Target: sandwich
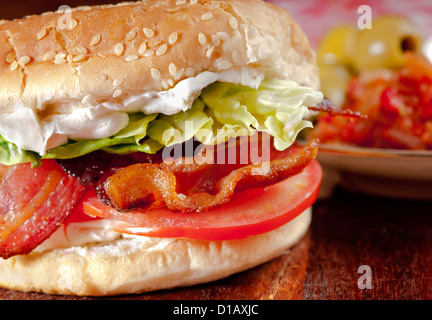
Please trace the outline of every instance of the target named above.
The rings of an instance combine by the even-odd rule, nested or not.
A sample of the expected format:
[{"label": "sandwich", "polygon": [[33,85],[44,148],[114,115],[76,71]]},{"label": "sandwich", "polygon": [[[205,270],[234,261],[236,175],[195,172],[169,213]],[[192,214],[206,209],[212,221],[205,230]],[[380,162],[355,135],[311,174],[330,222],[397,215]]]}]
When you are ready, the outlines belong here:
[{"label": "sandwich", "polygon": [[0,285],[5,288],[54,294],[101,296],[136,293],[188,286],[217,280],[261,264],[280,255],[300,240],[310,226],[312,205],[318,196],[322,170],[315,159],[318,145],[315,139],[300,145],[295,142],[301,130],[312,126],[310,110],[319,110],[325,100],[319,89],[319,76],[314,53],[300,27],[284,9],[258,0],[191,1],[159,0],[69,9],[0,23]]}]

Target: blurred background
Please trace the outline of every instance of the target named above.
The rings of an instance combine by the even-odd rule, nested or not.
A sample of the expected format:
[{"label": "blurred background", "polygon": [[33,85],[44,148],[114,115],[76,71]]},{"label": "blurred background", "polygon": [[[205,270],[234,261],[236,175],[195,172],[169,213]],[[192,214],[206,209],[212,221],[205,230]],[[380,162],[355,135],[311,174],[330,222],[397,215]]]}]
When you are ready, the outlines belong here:
[{"label": "blurred background", "polygon": [[316,46],[323,35],[331,28],[343,24],[356,25],[361,14],[358,13],[358,8],[363,5],[368,5],[371,9],[373,19],[385,14],[396,14],[401,15],[411,20],[422,30],[423,36],[428,36],[432,27],[432,1],[428,0],[382,0],[378,1],[374,0],[304,0],[300,1],[282,0],[270,0],[267,1],[288,9],[300,24],[307,34],[312,44]]}]

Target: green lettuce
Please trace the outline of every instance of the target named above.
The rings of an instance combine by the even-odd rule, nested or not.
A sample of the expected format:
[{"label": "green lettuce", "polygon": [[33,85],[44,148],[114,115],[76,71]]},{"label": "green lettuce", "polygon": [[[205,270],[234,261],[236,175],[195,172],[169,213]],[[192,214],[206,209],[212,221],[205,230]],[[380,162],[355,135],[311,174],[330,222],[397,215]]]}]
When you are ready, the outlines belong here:
[{"label": "green lettuce", "polygon": [[107,138],[90,140],[70,141],[66,144],[50,150],[42,157],[46,159],[69,159],[81,156],[97,150],[103,150],[112,153],[122,154],[140,151],[148,153],[155,153],[164,146],[153,143],[140,142],[146,137],[147,128],[150,122],[154,120],[158,114],[146,115],[142,113],[129,114],[129,121],[127,126],[121,130],[116,135]]},{"label": "green lettuce", "polygon": [[305,119],[309,114],[308,106],[314,106],[322,100],[322,94],[310,88],[297,85],[295,82],[272,79],[263,81],[257,90],[248,87],[219,82],[203,90],[201,98],[208,107],[212,116],[219,123],[215,127],[220,135],[225,136],[225,132],[247,132],[251,134],[255,130],[268,133],[274,137],[274,145],[277,150],[283,150],[291,146],[300,131],[308,127],[312,127],[311,121]]},{"label": "green lettuce", "polygon": [[[138,113],[129,114],[129,121],[127,126],[113,136],[107,138],[91,140],[71,140],[66,144],[49,150],[42,158],[53,159],[68,159],[78,157],[97,150],[103,150],[110,153],[123,154],[134,152],[144,152],[153,154],[163,148],[187,141],[193,137],[205,144],[216,144],[234,137],[250,135],[257,131],[269,133],[274,139],[275,149],[284,150],[292,144],[301,130],[308,127],[312,127],[312,123],[305,119],[308,115],[307,106],[314,106],[322,100],[322,94],[310,88],[301,86],[289,80],[263,80],[258,89],[230,83],[217,82],[206,87],[194,102],[189,110],[172,115],[155,114],[149,115]],[[30,162],[34,165],[39,165],[41,158],[37,153],[22,150],[0,137],[0,163],[11,164]]]},{"label": "green lettuce", "polygon": [[40,157],[37,153],[30,151],[23,150],[19,148],[14,144],[7,141],[0,135],[0,163],[6,165],[12,165],[20,163],[25,163],[30,162],[32,167],[38,166],[41,164]]}]

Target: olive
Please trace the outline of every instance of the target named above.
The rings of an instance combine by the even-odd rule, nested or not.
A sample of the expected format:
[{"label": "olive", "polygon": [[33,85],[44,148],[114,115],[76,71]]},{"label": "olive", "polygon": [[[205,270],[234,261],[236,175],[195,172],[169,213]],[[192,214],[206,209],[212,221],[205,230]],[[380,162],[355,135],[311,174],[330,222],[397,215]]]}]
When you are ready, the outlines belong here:
[{"label": "olive", "polygon": [[353,28],[349,26],[342,25],[334,28],[329,31],[322,40],[319,44],[317,52],[317,57],[318,63],[322,64],[333,65],[346,65],[351,64],[353,55],[355,50],[355,44],[357,35],[357,31]]},{"label": "olive", "polygon": [[421,52],[422,37],[418,28],[409,20],[403,17],[395,15],[385,15],[373,21],[371,29],[365,29],[358,32],[356,48],[353,58],[354,66],[357,72],[379,68],[395,69],[404,66],[404,51]]}]

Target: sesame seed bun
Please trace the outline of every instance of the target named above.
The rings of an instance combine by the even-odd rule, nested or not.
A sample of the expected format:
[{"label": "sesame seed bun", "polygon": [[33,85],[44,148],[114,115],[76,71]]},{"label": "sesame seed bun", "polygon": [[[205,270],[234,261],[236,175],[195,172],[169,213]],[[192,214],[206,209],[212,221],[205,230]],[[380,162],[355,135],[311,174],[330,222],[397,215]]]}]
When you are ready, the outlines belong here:
[{"label": "sesame seed bun", "polygon": [[242,66],[250,66],[263,72],[265,76],[291,80],[317,89],[319,84],[315,57],[305,36],[298,25],[284,9],[256,0],[216,1],[189,1],[161,0],[92,7],[75,8],[69,12],[54,12],[12,21],[3,21],[0,25],[0,113],[12,112],[18,106],[23,105],[45,115],[56,102],[68,100],[81,101],[86,97],[100,100],[121,99],[130,95],[152,90],[158,91],[167,89],[184,79],[206,71],[216,72]]}]

